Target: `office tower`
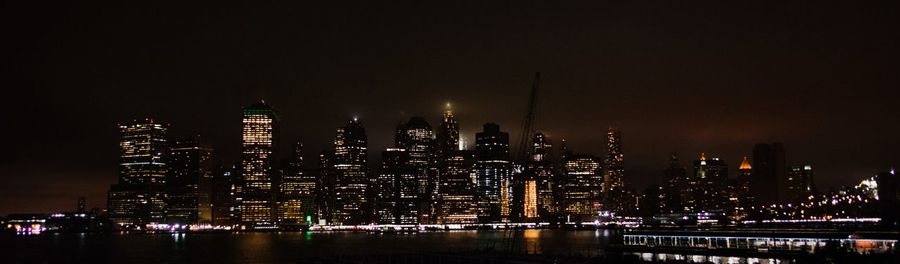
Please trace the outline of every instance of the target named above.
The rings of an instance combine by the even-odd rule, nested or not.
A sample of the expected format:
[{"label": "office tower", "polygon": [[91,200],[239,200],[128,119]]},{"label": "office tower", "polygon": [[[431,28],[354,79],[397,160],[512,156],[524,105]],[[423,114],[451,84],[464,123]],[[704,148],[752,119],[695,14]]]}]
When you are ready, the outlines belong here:
[{"label": "office tower", "polygon": [[739,167],[738,172],[738,185],[737,192],[741,200],[740,203],[743,207],[748,207],[754,204],[754,198],[751,192],[752,170],[752,166],[748,159],[748,157],[744,157]]},{"label": "office tower", "polygon": [[787,201],[787,169],[784,146],[780,143],[774,143],[772,144],[759,144],[754,147],[753,152],[753,162],[752,173],[753,177],[750,182],[751,195],[756,198],[757,202],[761,205],[769,205],[783,203]]},{"label": "office tower", "polygon": [[895,228],[900,224],[900,210],[896,210],[900,207],[900,181],[893,168],[888,171],[879,172],[874,178],[877,184],[877,197],[876,206],[878,214],[881,219],[881,225],[883,226]]},{"label": "office tower", "polygon": [[720,211],[724,209],[727,200],[724,185],[727,179],[728,167],[723,161],[718,158],[714,158],[708,159],[705,155],[705,153],[701,153],[699,159],[694,161],[693,165],[694,173],[689,181],[689,197],[685,204],[690,206],[691,212],[701,212]]},{"label": "office tower", "polygon": [[237,165],[226,166],[219,164],[216,168],[213,179],[213,189],[211,198],[212,204],[212,224],[219,226],[231,226],[240,223],[239,205],[238,201],[239,195],[239,191],[241,187],[241,179]]},{"label": "office tower", "polygon": [[148,118],[144,120],[137,120],[119,126],[120,134],[119,182],[111,186],[108,196],[108,212],[110,220],[120,227],[125,228],[137,227],[142,228],[146,224],[163,223],[165,214],[165,182],[167,171],[167,165],[165,156],[168,152],[168,143],[166,139],[167,126]]},{"label": "office tower", "polygon": [[450,104],[448,103],[445,111],[442,116],[442,120],[440,129],[436,135],[440,153],[446,158],[451,151],[460,150],[460,144],[459,125],[453,114]]},{"label": "office tower", "polygon": [[300,141],[293,143],[291,156],[282,174],[280,186],[279,209],[279,225],[287,228],[296,227],[299,225],[309,225],[316,216],[316,208],[315,199],[317,179],[314,175],[304,172],[303,145]]},{"label": "office tower", "polygon": [[601,160],[592,155],[571,155],[568,159],[564,161],[564,177],[562,181],[560,208],[562,214],[566,217],[566,221],[584,222],[596,220],[601,208],[601,186],[603,182],[603,171],[601,165]]},{"label": "office tower", "polygon": [[212,192],[212,180],[215,167],[212,159],[213,149],[202,142],[199,135],[185,139],[176,141],[170,147],[168,157],[168,172],[166,182],[166,191],[167,195],[166,204],[166,222],[170,224],[190,225],[203,224],[212,224],[212,210],[210,197]]},{"label": "office tower", "polygon": [[813,178],[813,169],[811,165],[799,165],[791,167],[791,171],[788,173],[787,186],[787,194],[788,202],[800,202],[808,200],[808,197],[815,193],[815,188]]},{"label": "office tower", "polygon": [[476,156],[474,151],[462,150],[453,150],[446,154],[444,164],[440,173],[441,179],[439,206],[439,210],[437,216],[437,223],[442,224],[453,224],[476,223],[478,220],[478,206],[476,194],[477,177],[475,168],[476,164]]},{"label": "office tower", "polygon": [[318,216],[318,224],[332,224],[334,218],[332,213],[335,207],[335,197],[334,192],[336,185],[336,175],[334,165],[334,149],[322,151],[319,156],[317,170],[317,192],[316,203],[318,208],[317,212]]},{"label": "office tower", "polygon": [[605,164],[606,168],[604,176],[604,181],[603,192],[611,192],[617,190],[621,190],[624,186],[624,155],[622,151],[622,138],[621,131],[611,128],[607,132],[606,136],[607,142],[607,156],[605,160]]},{"label": "office tower", "polygon": [[679,161],[678,155],[675,153],[670,153],[669,158],[669,165],[664,171],[664,175],[667,181],[667,185],[663,192],[666,196],[663,211],[667,213],[685,212],[685,207],[683,202],[687,197],[688,192],[683,191],[689,186],[685,168]]},{"label": "office tower", "polygon": [[512,198],[511,173],[511,165],[509,153],[509,133],[501,132],[499,125],[492,123],[486,123],[483,127],[483,131],[476,134],[476,144],[475,148],[476,162],[475,166],[477,183],[479,207],[478,215],[480,220],[490,222],[504,220],[508,220],[510,215],[510,203]]},{"label": "office tower", "polygon": [[545,218],[556,212],[557,205],[555,199],[554,186],[555,182],[554,175],[555,170],[552,155],[552,146],[546,136],[541,133],[536,133],[533,138],[530,152],[530,157],[525,164],[523,194],[523,204],[526,218]]},{"label": "office tower", "polygon": [[273,227],[276,220],[276,197],[278,189],[278,182],[277,161],[279,141],[279,118],[275,111],[263,101],[262,101],[243,109],[242,132],[242,147],[241,164],[243,183],[241,191],[240,208],[242,224],[253,227]]},{"label": "office tower", "polygon": [[436,156],[433,148],[434,144],[434,134],[432,128],[424,118],[420,117],[412,117],[408,122],[399,124],[397,127],[395,137],[395,147],[406,150],[409,156],[409,165],[413,170],[418,182],[417,187],[418,202],[420,207],[419,211],[422,223],[427,223],[432,222],[433,206],[437,196],[437,188],[439,184],[437,172]]},{"label": "office tower", "polygon": [[382,154],[382,161],[381,166],[378,171],[377,204],[376,208],[377,216],[377,221],[381,224],[417,224],[419,216],[419,195],[418,190],[419,182],[417,176],[418,169],[411,163],[411,153],[402,148],[388,148]]},{"label": "office tower", "polygon": [[334,145],[333,161],[328,162],[333,164],[332,168],[335,181],[333,193],[332,223],[337,225],[360,224],[367,222],[371,210],[370,208],[368,190],[369,185],[367,155],[367,137],[364,127],[355,117],[345,126],[337,129]]}]

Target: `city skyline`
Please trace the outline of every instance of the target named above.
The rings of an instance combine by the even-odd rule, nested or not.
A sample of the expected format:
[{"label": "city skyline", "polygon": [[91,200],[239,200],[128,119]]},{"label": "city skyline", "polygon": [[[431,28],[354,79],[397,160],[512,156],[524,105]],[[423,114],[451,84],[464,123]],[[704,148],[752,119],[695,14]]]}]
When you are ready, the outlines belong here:
[{"label": "city skyline", "polygon": [[[205,137],[222,160],[230,164],[240,159],[240,108],[264,98],[283,115],[282,150],[297,140],[304,141],[305,160],[316,161],[318,152],[331,146],[335,128],[356,115],[367,124],[370,166],[377,164],[381,149],[392,145],[395,125],[419,115],[436,127],[445,102],[453,103],[464,139],[472,149],[475,134],[485,122],[497,122],[517,143],[533,72],[540,71],[543,78],[535,127],[556,141],[565,137],[571,150],[604,158],[605,130],[611,126],[623,131],[626,179],[638,188],[661,183],[669,152],[678,152],[686,165],[702,153],[725,160],[733,177],[740,162],[759,143],[784,142],[788,165],[812,164],[817,185],[820,189],[853,184],[897,163],[900,131],[894,99],[899,97],[893,66],[898,54],[888,33],[897,18],[878,6],[850,3],[809,6],[786,3],[782,12],[766,8],[725,3],[693,6],[598,3],[585,7],[487,3],[474,7],[453,4],[418,10],[413,7],[356,6],[345,9],[314,5],[279,8],[261,6],[225,16],[199,7],[191,12],[130,6],[113,13],[100,6],[15,7],[10,30],[14,54],[10,54],[11,95],[6,96],[12,139],[0,162],[0,172],[8,182],[1,187],[0,213],[57,211],[71,208],[74,200],[85,195],[89,207],[105,207],[106,188],[117,181],[117,124],[150,116],[173,126],[168,133],[175,139],[199,134]],[[309,21],[294,16],[294,12],[313,15]],[[710,16],[719,24],[700,19]]]}]

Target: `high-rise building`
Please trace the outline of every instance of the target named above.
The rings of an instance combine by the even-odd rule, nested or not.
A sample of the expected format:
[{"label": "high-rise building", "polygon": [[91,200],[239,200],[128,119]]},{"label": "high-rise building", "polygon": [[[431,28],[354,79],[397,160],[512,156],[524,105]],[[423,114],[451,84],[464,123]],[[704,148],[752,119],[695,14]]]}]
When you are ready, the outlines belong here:
[{"label": "high-rise building", "polygon": [[277,197],[279,177],[277,169],[277,161],[279,141],[279,118],[275,111],[263,101],[257,103],[243,109],[242,134],[241,176],[243,178],[240,201],[241,223],[253,227],[273,227],[277,219]]},{"label": "high-rise building", "polygon": [[460,128],[458,122],[453,114],[450,104],[448,103],[445,111],[442,116],[442,120],[440,128],[436,136],[440,152],[445,158],[451,151],[460,150],[460,137],[459,130]]},{"label": "high-rise building", "polygon": [[334,191],[336,187],[336,171],[334,165],[334,149],[322,151],[319,156],[316,176],[317,178],[317,192],[316,203],[318,207],[317,213],[318,217],[318,224],[324,224],[333,223],[333,211],[335,207],[335,196]]},{"label": "high-rise building", "polygon": [[526,218],[545,218],[555,213],[558,206],[555,200],[554,175],[555,170],[552,155],[552,146],[548,138],[543,133],[536,133],[533,138],[530,154],[530,158],[525,165],[524,177],[523,204]]},{"label": "high-rise building", "polygon": [[163,223],[165,214],[165,181],[168,167],[165,156],[168,152],[168,143],[166,139],[167,126],[148,118],[144,120],[137,120],[119,126],[121,138],[120,142],[119,175],[119,183],[111,186],[108,196],[108,212],[110,220],[121,227],[126,228],[148,224]]},{"label": "high-rise building", "polygon": [[512,196],[511,167],[509,152],[509,133],[501,132],[498,124],[488,123],[483,126],[483,131],[476,134],[476,145],[475,149],[476,161],[475,167],[476,171],[479,207],[478,215],[480,220],[489,222],[505,220],[509,220]]},{"label": "high-rise building", "polygon": [[441,177],[440,196],[437,215],[437,223],[442,224],[451,224],[474,223],[478,221],[478,206],[476,194],[477,179],[475,167],[476,161],[475,153],[473,151],[461,150],[454,150],[445,154],[445,158],[444,165],[440,173]]},{"label": "high-rise building", "polygon": [[771,144],[759,144],[754,147],[753,154],[752,178],[750,184],[751,193],[760,205],[769,205],[782,203],[787,201],[787,167],[784,146],[780,143],[775,143]]},{"label": "high-rise building", "polygon": [[280,226],[287,227],[306,224],[307,226],[315,218],[317,209],[315,201],[317,178],[304,171],[303,149],[303,145],[300,141],[293,143],[291,157],[282,173],[280,188],[279,203],[278,207],[279,211],[278,220]]},{"label": "high-rise building", "polygon": [[333,204],[331,211],[332,223],[340,225],[367,223],[372,210],[368,193],[369,185],[367,155],[367,138],[365,129],[355,117],[345,126],[337,129],[334,145],[333,161],[328,162],[334,165],[330,168],[334,171],[328,173],[334,175]]},{"label": "high-rise building", "polygon": [[694,173],[689,181],[688,192],[688,198],[685,203],[691,212],[700,212],[721,211],[725,209],[727,200],[724,185],[728,177],[728,167],[720,158],[706,158],[705,153],[701,153],[700,158],[694,161],[693,165]]},{"label": "high-rise building", "polygon": [[690,183],[686,174],[686,168],[679,162],[678,154],[674,153],[670,153],[669,158],[669,166],[663,171],[666,178],[668,185],[663,191],[666,199],[662,201],[663,205],[663,211],[666,213],[673,213],[686,211],[683,201],[687,199],[689,192],[685,192]]},{"label": "high-rise building", "polygon": [[76,211],[77,212],[81,213],[86,212],[86,204],[85,197],[79,197],[78,199]]},{"label": "high-rise building", "polygon": [[213,180],[213,189],[211,198],[212,204],[212,224],[220,226],[231,226],[239,223],[240,219],[240,215],[238,199],[241,186],[241,178],[239,172],[239,166],[236,165],[226,166],[220,164],[216,168]]},{"label": "high-rise building", "polygon": [[213,177],[215,168],[213,161],[213,149],[202,142],[200,136],[196,136],[176,141],[170,147],[168,157],[168,176],[166,180],[167,192],[166,205],[166,222],[172,224],[190,225],[197,224],[212,224],[212,203],[211,198]]},{"label": "high-rise building", "polygon": [[601,209],[601,186],[603,182],[603,170],[601,166],[601,160],[591,155],[571,155],[564,162],[564,170],[565,174],[562,182],[560,208],[562,214],[566,217],[566,221],[593,221],[597,219]]},{"label": "high-rise building", "polygon": [[755,200],[751,192],[752,170],[752,166],[747,157],[744,157],[739,167],[738,172],[738,189],[737,187],[738,195],[741,199],[740,203],[742,207],[749,207],[753,205]]},{"label": "high-rise building", "polygon": [[605,169],[603,191],[608,192],[623,189],[624,185],[624,177],[625,172],[624,165],[624,155],[622,149],[622,139],[621,132],[611,127],[607,132],[606,136],[607,142],[607,155],[605,161],[606,171]]},{"label": "high-rise building", "polygon": [[434,204],[437,200],[439,180],[438,175],[437,157],[434,148],[434,133],[430,124],[423,117],[412,117],[408,122],[399,124],[396,129],[395,144],[396,148],[404,149],[409,154],[408,166],[412,169],[418,182],[417,187],[418,202],[420,209],[418,210],[420,219],[423,223],[432,222],[432,218],[434,211]]},{"label": "high-rise building", "polygon": [[411,153],[402,148],[388,148],[382,154],[382,161],[381,166],[378,171],[377,190],[377,201],[376,212],[378,216],[376,221],[382,224],[414,224],[418,223],[419,217],[419,194],[418,189],[419,183],[416,172],[418,172],[411,162]]},{"label": "high-rise building", "polygon": [[816,190],[815,189],[813,175],[814,177],[812,165],[797,165],[791,167],[791,170],[788,174],[787,185],[787,198],[789,202],[806,201],[810,195],[814,194]]}]

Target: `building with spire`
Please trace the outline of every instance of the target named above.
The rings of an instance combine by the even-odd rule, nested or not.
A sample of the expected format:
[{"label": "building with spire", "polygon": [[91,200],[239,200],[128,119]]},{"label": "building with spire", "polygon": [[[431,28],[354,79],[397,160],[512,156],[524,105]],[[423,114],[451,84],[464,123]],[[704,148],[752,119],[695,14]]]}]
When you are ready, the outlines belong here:
[{"label": "building with spire", "polygon": [[277,201],[279,177],[278,166],[280,120],[275,110],[268,105],[263,100],[243,109],[242,128],[241,171],[242,183],[240,195],[239,209],[241,213],[241,224],[256,228],[274,227],[277,219]]}]

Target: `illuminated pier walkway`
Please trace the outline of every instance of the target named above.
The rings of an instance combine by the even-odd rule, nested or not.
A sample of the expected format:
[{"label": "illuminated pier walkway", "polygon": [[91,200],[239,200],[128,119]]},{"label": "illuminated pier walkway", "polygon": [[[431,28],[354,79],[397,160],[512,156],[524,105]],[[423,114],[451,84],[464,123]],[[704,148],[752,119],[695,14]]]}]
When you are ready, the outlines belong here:
[{"label": "illuminated pier walkway", "polygon": [[774,233],[768,234],[762,233],[718,232],[712,231],[702,232],[661,232],[657,233],[643,231],[623,235],[623,243],[626,247],[646,249],[656,248],[667,249],[700,249],[744,250],[760,252],[800,252],[815,253],[816,250],[824,248],[830,243],[835,246],[857,253],[876,253],[893,252],[897,244],[897,239],[865,238],[859,238],[851,236],[837,237],[842,234],[834,233]]}]

